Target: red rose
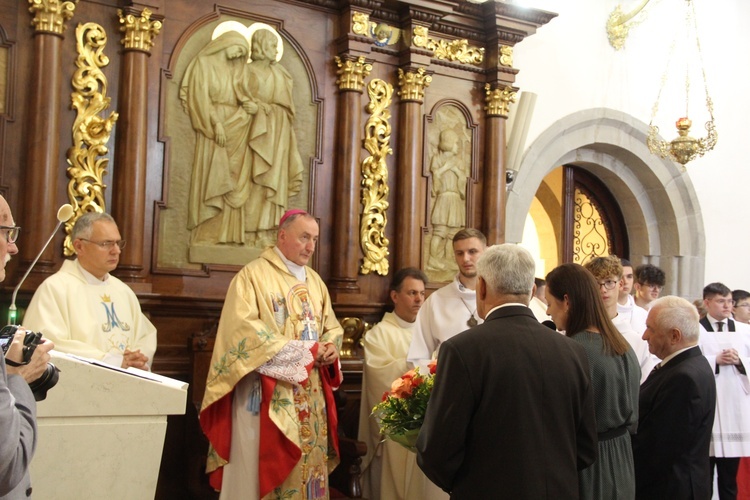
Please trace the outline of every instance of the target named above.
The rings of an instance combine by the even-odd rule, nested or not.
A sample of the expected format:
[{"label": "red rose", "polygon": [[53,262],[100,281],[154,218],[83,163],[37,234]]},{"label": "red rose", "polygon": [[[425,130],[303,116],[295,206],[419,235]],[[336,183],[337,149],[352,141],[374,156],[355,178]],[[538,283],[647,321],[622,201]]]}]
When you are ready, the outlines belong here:
[{"label": "red rose", "polygon": [[430,374],[434,375],[436,372],[437,360],[433,360],[428,363],[428,366]]}]

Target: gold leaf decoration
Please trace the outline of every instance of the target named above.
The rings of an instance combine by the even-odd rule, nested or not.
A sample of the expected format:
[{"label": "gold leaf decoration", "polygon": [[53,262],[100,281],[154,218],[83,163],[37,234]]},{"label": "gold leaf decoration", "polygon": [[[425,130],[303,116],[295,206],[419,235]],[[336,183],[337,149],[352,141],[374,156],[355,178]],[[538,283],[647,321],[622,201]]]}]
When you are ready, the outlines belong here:
[{"label": "gold leaf decoration", "polygon": [[389,241],[385,236],[385,229],[387,222],[387,215],[389,188],[387,184],[388,176],[386,157],[393,152],[390,144],[391,126],[389,121],[391,116],[389,108],[392,100],[393,88],[391,84],[376,78],[368,84],[367,89],[370,100],[366,108],[370,115],[365,126],[364,147],[370,155],[362,162],[362,183],[361,200],[363,208],[360,224],[360,243],[365,258],[359,271],[363,274],[368,274],[373,271],[383,276],[388,274],[389,264],[387,259]]},{"label": "gold leaf decoration", "polygon": [[109,58],[103,53],[108,38],[103,28],[95,23],[78,24],[76,31],[77,67],[71,82],[75,90],[71,95],[71,106],[77,113],[72,128],[73,145],[67,153],[69,183],[67,191],[70,202],[74,208],[76,214],[65,225],[67,235],[64,244],[64,252],[66,256],[73,255],[74,251],[69,236],[75,222],[84,212],[105,212],[104,191],[106,187],[103,180],[109,160],[103,157],[108,153],[107,143],[118,114],[113,111],[106,119],[98,115],[110,107],[110,98],[106,97],[107,81],[101,69],[109,63]]},{"label": "gold leaf decoration", "polygon": [[32,23],[36,31],[54,33],[60,35],[64,33],[66,27],[65,22],[72,18],[78,0],[60,2],[59,0],[29,0],[29,13],[35,14]]},{"label": "gold leaf decoration", "polygon": [[509,106],[511,102],[516,102],[517,93],[512,89],[514,88],[508,86],[492,89],[489,83],[484,86],[486,93],[484,110],[488,116],[501,116],[507,118],[509,111]]},{"label": "gold leaf decoration", "polygon": [[483,62],[485,49],[472,46],[470,46],[467,39],[461,39],[450,41],[433,39],[429,37],[429,32],[428,28],[421,26],[416,26],[413,30],[412,42],[415,46],[427,49],[433,52],[435,58],[443,60],[456,61],[466,64],[479,65]]}]

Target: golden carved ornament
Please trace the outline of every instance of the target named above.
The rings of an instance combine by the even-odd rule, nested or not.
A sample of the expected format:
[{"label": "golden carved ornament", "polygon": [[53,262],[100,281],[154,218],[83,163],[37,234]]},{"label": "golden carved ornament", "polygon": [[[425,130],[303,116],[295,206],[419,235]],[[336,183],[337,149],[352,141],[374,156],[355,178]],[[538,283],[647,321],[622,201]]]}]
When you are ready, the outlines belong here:
[{"label": "golden carved ornament", "polygon": [[369,15],[361,12],[352,12],[352,29],[353,33],[361,35],[367,36],[369,31]]},{"label": "golden carved ornament", "polygon": [[415,72],[405,72],[399,68],[398,71],[399,85],[400,89],[398,92],[399,97],[404,101],[417,101],[421,102],[424,97],[424,89],[429,86],[432,80],[431,76],[426,74],[424,69],[420,68]]},{"label": "golden carved ornament", "polygon": [[352,31],[356,34],[368,37],[372,39],[375,45],[382,47],[389,45],[393,45],[397,43],[401,36],[401,30],[384,23],[380,23],[370,22],[367,14],[357,12],[352,13]]},{"label": "golden carved ornament", "polygon": [[412,31],[412,43],[416,46],[422,48],[427,48],[430,41],[429,36],[429,31],[427,27],[421,26],[415,26]]},{"label": "golden carved ornament", "polygon": [[371,329],[373,325],[368,323],[357,317],[346,317],[338,320],[344,331],[340,353],[340,357],[345,358],[354,358],[362,351],[364,335]]},{"label": "golden carved ornament", "polygon": [[122,10],[118,10],[118,14],[121,26],[119,31],[125,34],[120,43],[127,49],[138,50],[150,53],[150,50],[154,43],[153,39],[158,35],[162,27],[162,22],[157,20],[151,21],[152,12],[148,8],[144,8],[140,16],[132,14],[125,14]]},{"label": "golden carved ornament", "polygon": [[485,49],[474,47],[469,45],[468,40],[464,39],[453,40],[452,42],[430,38],[428,28],[420,26],[416,26],[413,31],[412,41],[415,46],[428,49],[434,53],[434,57],[441,60],[456,61],[466,64],[479,65],[483,62]]},{"label": "golden carved ornament", "polygon": [[380,79],[375,79],[368,84],[367,89],[370,100],[366,108],[370,115],[365,126],[364,146],[370,155],[362,162],[361,202],[363,206],[360,224],[360,243],[365,259],[359,271],[363,274],[368,274],[373,271],[383,276],[388,274],[389,264],[387,259],[389,241],[385,236],[385,229],[387,222],[388,197],[389,193],[386,157],[391,154],[390,139],[391,132],[389,107],[392,101],[393,89],[392,85]]},{"label": "golden carved ornament", "polygon": [[642,23],[642,19],[633,20],[637,15],[641,13],[650,0],[642,0],[640,4],[629,13],[624,13],[621,6],[617,5],[608,18],[606,25],[606,29],[609,43],[615,50],[619,50],[623,48],[627,37],[631,29]]},{"label": "golden carved ornament", "polygon": [[64,252],[67,257],[74,254],[69,235],[75,222],[84,212],[105,212],[104,192],[106,187],[103,180],[109,160],[104,157],[108,152],[107,143],[118,114],[113,111],[106,119],[98,115],[110,106],[110,98],[106,96],[107,80],[101,69],[109,63],[108,57],[103,53],[107,38],[104,28],[95,23],[78,24],[76,31],[77,68],[71,82],[75,90],[71,95],[71,106],[77,112],[72,129],[73,144],[67,153],[69,183],[67,189],[70,202],[76,213],[65,225],[67,235],[64,244]]},{"label": "golden carved ornament", "polygon": [[49,32],[62,35],[66,29],[65,22],[72,18],[78,0],[60,2],[59,0],[28,0],[30,5],[29,12],[33,14],[32,26],[38,31]]},{"label": "golden carved ornament", "polygon": [[513,67],[513,48],[510,46],[500,45],[500,58],[499,62],[501,66],[509,67]]},{"label": "golden carved ornament", "polygon": [[486,84],[484,88],[486,92],[484,111],[485,109],[487,116],[501,116],[507,118],[509,111],[509,106],[511,102],[516,102],[517,93],[509,86],[503,87],[499,87],[493,90],[490,84]]},{"label": "golden carved ornament", "polygon": [[343,60],[336,56],[335,61],[338,68],[336,84],[338,85],[340,90],[354,90],[362,93],[364,85],[364,80],[369,74],[372,69],[372,65],[366,62],[365,58],[361,55],[356,61],[348,60]]}]

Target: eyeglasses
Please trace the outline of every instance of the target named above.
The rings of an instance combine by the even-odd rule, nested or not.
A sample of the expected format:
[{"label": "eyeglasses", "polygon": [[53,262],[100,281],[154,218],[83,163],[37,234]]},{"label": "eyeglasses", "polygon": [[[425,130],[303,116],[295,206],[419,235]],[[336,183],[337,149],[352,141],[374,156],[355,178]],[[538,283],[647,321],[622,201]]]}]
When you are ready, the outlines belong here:
[{"label": "eyeglasses", "polygon": [[650,289],[656,291],[661,291],[663,288],[663,286],[659,285],[643,283],[639,285],[641,286],[641,287]]},{"label": "eyeglasses", "polygon": [[611,290],[615,288],[615,287],[618,283],[618,281],[612,280],[607,280],[602,282],[598,282],[599,288],[603,287],[607,290]]},{"label": "eyeglasses", "polygon": [[750,303],[743,303],[741,304],[736,304],[735,303],[736,307],[749,308],[750,308]]},{"label": "eyeglasses", "polygon": [[109,251],[115,246],[119,247],[119,249],[123,249],[126,244],[126,240],[120,240],[114,241],[110,240],[99,242],[97,242],[83,238],[79,238],[80,240],[88,242],[98,246],[101,249]]},{"label": "eyeglasses", "polygon": [[21,227],[15,226],[0,226],[0,230],[5,230],[6,240],[9,243],[15,243],[20,233]]},{"label": "eyeglasses", "polygon": [[735,301],[731,299],[726,299],[723,298],[719,299],[711,299],[712,301],[721,306],[729,305],[733,306],[735,305]]}]

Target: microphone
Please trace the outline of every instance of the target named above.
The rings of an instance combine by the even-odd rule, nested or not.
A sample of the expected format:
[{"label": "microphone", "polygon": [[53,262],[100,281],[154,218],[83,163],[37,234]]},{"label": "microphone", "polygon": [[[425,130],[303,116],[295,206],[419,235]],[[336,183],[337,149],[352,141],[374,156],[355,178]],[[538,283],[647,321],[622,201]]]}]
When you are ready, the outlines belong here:
[{"label": "microphone", "polygon": [[541,324],[553,330],[553,331],[557,331],[557,328],[554,322],[550,320],[545,320],[541,322]]},{"label": "microphone", "polygon": [[43,253],[51,242],[54,236],[62,224],[70,219],[74,214],[74,208],[69,204],[64,204],[58,209],[57,216],[58,223],[39,253],[31,264],[18,284],[13,291],[11,304],[9,310],[8,325],[16,325],[17,316],[16,299],[18,291]]}]

